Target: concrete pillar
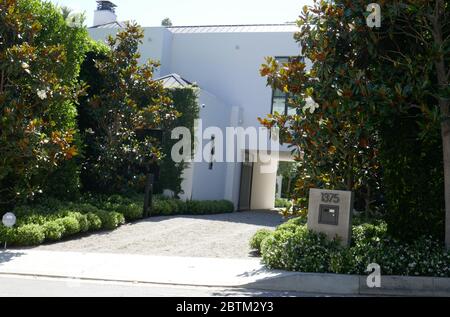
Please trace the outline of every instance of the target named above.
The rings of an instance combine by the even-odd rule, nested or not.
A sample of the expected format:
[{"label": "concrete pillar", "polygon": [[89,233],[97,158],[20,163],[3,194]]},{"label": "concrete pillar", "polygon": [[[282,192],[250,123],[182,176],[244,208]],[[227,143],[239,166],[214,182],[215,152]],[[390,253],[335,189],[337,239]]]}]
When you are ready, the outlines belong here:
[{"label": "concrete pillar", "polygon": [[[278,162],[273,159],[270,163],[266,163],[256,162],[254,166],[252,187],[251,208],[252,210],[271,209],[275,208],[275,197],[277,177],[277,167]],[[270,173],[265,172],[268,170],[274,170]],[[271,168],[267,168],[268,166],[274,164]]]}]

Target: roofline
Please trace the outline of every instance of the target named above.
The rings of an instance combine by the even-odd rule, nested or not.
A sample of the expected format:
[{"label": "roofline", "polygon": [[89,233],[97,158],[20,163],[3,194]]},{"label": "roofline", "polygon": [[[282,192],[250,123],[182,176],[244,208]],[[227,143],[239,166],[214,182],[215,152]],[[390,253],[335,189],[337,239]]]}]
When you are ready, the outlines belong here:
[{"label": "roofline", "polygon": [[102,28],[104,26],[115,24],[116,24],[120,27],[118,28],[124,28],[126,23],[129,21],[114,21],[112,22],[107,23],[91,26],[87,28],[89,29]]},{"label": "roofline", "polygon": [[185,79],[178,74],[176,73],[172,73],[158,78],[155,78],[154,81],[161,81],[167,78],[171,77],[175,79],[180,85],[184,85],[182,84],[184,83],[180,82],[180,79],[187,83],[187,84],[191,86],[195,85],[191,82]]},{"label": "roofline", "polygon": [[286,22],[288,23],[260,24],[232,24],[212,25],[193,25],[175,26],[171,26],[165,27],[169,29],[174,28],[191,28],[210,27],[237,27],[256,26],[294,26],[298,24],[294,22]]}]

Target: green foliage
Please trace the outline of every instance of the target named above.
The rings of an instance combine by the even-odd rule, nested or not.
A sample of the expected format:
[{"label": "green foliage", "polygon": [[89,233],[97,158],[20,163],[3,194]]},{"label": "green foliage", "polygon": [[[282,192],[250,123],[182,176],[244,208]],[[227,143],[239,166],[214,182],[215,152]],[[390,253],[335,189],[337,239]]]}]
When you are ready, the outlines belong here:
[{"label": "green foliage", "polygon": [[113,230],[117,228],[119,226],[125,223],[125,219],[123,215],[119,213],[115,212],[110,212],[102,210],[96,213],[96,214],[100,219],[102,223],[102,228],[108,230]]},{"label": "green foliage", "polygon": [[[275,113],[259,121],[267,127],[279,127],[282,142],[292,144],[296,157],[298,178],[296,182],[294,196],[296,203],[294,213],[306,214],[308,203],[309,188],[322,188],[346,190],[352,190],[363,196],[368,208],[379,186],[379,164],[376,154],[378,137],[371,117],[377,109],[384,109],[377,92],[382,88],[368,81],[373,77],[373,68],[367,68],[367,62],[372,55],[365,51],[368,46],[375,47],[373,43],[366,43],[371,32],[361,14],[365,9],[365,5],[360,2],[353,4],[352,8],[344,12],[348,6],[346,1],[320,1],[302,11],[298,23],[301,30],[294,36],[301,47],[300,56],[293,58],[287,63],[279,63],[273,58],[267,58],[267,63],[262,66],[261,75],[266,76],[270,85],[275,89],[289,93],[289,106],[296,112],[289,115]],[[312,61],[312,67],[307,67],[305,60]]]},{"label": "green foliage", "polygon": [[261,250],[263,257],[263,261],[271,267],[275,267],[293,271],[314,272],[324,273],[329,271],[329,264],[331,255],[337,248],[337,243],[333,241],[329,241],[324,234],[317,234],[307,230],[306,226],[297,226],[294,231],[288,230],[276,230],[273,235],[265,239],[262,245]]},{"label": "green foliage", "polygon": [[[86,195],[77,202],[64,202],[53,198],[41,199],[33,204],[18,206],[13,210],[18,219],[15,228],[9,229],[0,224],[0,242],[7,242],[12,245],[23,246],[38,245],[45,241],[56,241],[89,232],[94,232],[100,230],[113,230],[122,225],[127,221],[132,221],[143,218],[143,199],[140,195],[126,196],[115,195],[111,196],[99,195]],[[180,200],[155,197],[154,208],[152,216],[162,215],[199,214],[209,214],[233,212],[234,208],[233,203],[226,201],[207,201],[203,202],[191,201],[185,202]]]},{"label": "green foliage", "polygon": [[153,208],[152,215],[166,215],[164,216],[181,214],[190,215],[199,215],[210,214],[229,213],[234,212],[234,206],[231,202],[223,200],[224,201],[186,201],[167,199],[157,199],[154,203]]},{"label": "green foliage", "polygon": [[[291,97],[289,103],[296,113],[291,115],[275,114],[260,120],[267,127],[279,127],[282,141],[293,144],[299,165],[295,193],[296,203],[294,211],[306,215],[309,189],[313,187],[320,188],[354,190],[356,198],[355,209],[366,211],[366,216],[373,217],[385,213],[392,234],[406,241],[423,234],[432,234],[439,238],[443,237],[444,199],[449,193],[443,194],[442,143],[450,148],[450,131],[448,91],[450,56],[448,49],[450,42],[450,24],[443,22],[449,19],[448,1],[384,1],[380,3],[383,19],[381,28],[368,28],[365,15],[367,2],[340,0],[335,1],[315,1],[313,5],[305,7],[298,22],[301,30],[294,36],[301,47],[300,55],[283,65],[270,57],[260,70],[272,87],[288,93]],[[312,68],[306,67],[305,60],[312,62]]]},{"label": "green foliage", "polygon": [[160,179],[156,187],[156,191],[161,192],[166,189],[172,190],[177,195],[181,193],[182,173],[187,166],[187,163],[176,163],[172,160],[171,155],[172,147],[179,141],[171,139],[171,132],[173,128],[180,127],[185,127],[191,132],[192,152],[193,154],[194,138],[194,120],[199,119],[198,89],[193,85],[192,87],[178,88],[169,89],[168,92],[170,98],[171,98],[174,109],[180,114],[164,132],[163,137],[164,141],[162,149],[164,156],[161,162]]},{"label": "green foliage", "polygon": [[72,214],[74,218],[76,218],[79,224],[81,234],[86,232],[89,231],[90,227],[89,221],[88,220],[87,215],[79,213],[80,212],[76,212]]},{"label": "green foliage", "polygon": [[[59,10],[50,3],[36,0],[3,1],[0,5],[0,36],[2,45],[0,45],[0,150],[2,157],[0,164],[0,208],[11,206],[42,193],[50,195],[54,189],[77,192],[76,168],[68,168],[65,163],[78,154],[78,145],[75,120],[77,96],[81,90],[76,80],[86,47],[87,31],[84,27],[69,26],[63,18]],[[53,184],[53,188],[48,188],[48,184]]]},{"label": "green foliage", "polygon": [[430,235],[443,240],[444,234],[445,205],[444,196],[444,183],[442,145],[439,129],[439,124],[436,124],[435,132],[422,139],[418,135],[419,129],[416,122],[418,118],[404,117],[399,117],[392,126],[384,127],[380,150],[380,159],[384,168],[383,173],[383,184],[388,212],[385,217],[389,227],[390,235],[405,241],[411,241],[422,235]]},{"label": "green foliage", "polygon": [[450,252],[446,252],[442,243],[428,236],[417,237],[414,242],[406,243],[393,238],[388,232],[386,223],[382,222],[371,224],[364,224],[353,227],[352,243],[349,248],[342,248],[337,241],[330,241],[324,235],[315,233],[307,229],[302,218],[298,218],[290,221],[278,227],[275,231],[263,240],[261,250],[263,261],[268,267],[275,269],[284,269],[294,271],[365,275],[367,267],[370,263],[376,263],[381,266],[382,274],[390,275],[433,276],[450,277]]},{"label": "green foliage", "polygon": [[64,227],[64,236],[69,236],[74,235],[80,232],[81,228],[80,224],[75,216],[69,216],[62,218],[56,221]]},{"label": "green foliage", "polygon": [[290,208],[292,207],[292,203],[287,199],[283,198],[276,198],[275,201],[275,208]]},{"label": "green foliage", "polygon": [[43,226],[44,231],[46,240],[52,241],[56,241],[61,240],[64,235],[65,231],[65,228],[61,221],[52,221],[45,223]]},{"label": "green foliage", "polygon": [[41,244],[45,239],[45,233],[43,227],[39,225],[35,224],[27,224],[19,227],[14,235],[13,239],[13,243],[17,245],[24,246],[29,246]]},{"label": "green foliage", "polygon": [[273,234],[273,231],[268,229],[260,229],[254,234],[249,243],[251,249],[255,250],[259,253],[261,253],[261,247],[262,243],[265,239]]},{"label": "green foliage", "polygon": [[141,132],[156,128],[163,129],[178,116],[171,105],[171,101],[161,83],[152,79],[154,71],[160,65],[151,60],[143,65],[138,65],[140,56],[138,49],[144,36],[142,29],[134,24],[129,24],[124,30],[120,30],[115,37],[108,38],[107,43],[108,49],[94,45],[92,51],[88,54],[81,73],[81,79],[90,86],[89,95],[80,102],[80,126],[86,146],[82,172],[82,179],[84,188],[93,192],[116,193],[121,193],[142,188],[145,181],[145,170],[149,162],[155,157],[160,157],[159,144],[150,136],[140,137]]},{"label": "green foliage", "polygon": [[161,23],[161,26],[169,27],[172,26],[172,20],[171,22],[170,18],[164,18]]},{"label": "green foliage", "polygon": [[100,218],[94,213],[89,212],[89,213],[86,214],[89,224],[89,229],[92,231],[97,231],[101,229],[102,227],[102,222]]},{"label": "green foliage", "polygon": [[124,215],[126,221],[131,221],[135,220],[140,219],[143,217],[143,206],[139,204],[133,203],[132,204],[124,205],[121,206],[116,208],[115,210],[120,213]]}]

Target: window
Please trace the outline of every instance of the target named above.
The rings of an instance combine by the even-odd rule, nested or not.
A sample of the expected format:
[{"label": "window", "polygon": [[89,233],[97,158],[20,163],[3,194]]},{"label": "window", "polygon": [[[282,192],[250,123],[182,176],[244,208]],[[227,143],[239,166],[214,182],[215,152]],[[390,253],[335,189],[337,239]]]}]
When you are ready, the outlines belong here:
[{"label": "window", "polygon": [[[296,108],[289,104],[289,101],[290,95],[278,89],[274,89],[272,95],[272,109],[271,113],[273,114],[276,112],[283,115],[292,115],[296,114]],[[290,62],[293,58],[291,57],[276,57],[277,63],[282,64]]]}]

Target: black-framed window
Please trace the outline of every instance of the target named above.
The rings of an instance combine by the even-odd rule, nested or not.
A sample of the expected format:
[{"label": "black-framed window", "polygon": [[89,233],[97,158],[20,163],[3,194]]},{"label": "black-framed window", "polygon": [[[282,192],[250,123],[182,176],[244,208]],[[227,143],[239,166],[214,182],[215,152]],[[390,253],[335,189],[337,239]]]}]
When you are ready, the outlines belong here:
[{"label": "black-framed window", "polygon": [[[296,108],[289,104],[290,94],[284,92],[278,89],[273,89],[272,94],[272,101],[271,114],[274,114],[276,112],[283,115],[292,115],[296,114]],[[280,64],[288,63],[294,59],[299,57],[275,57],[276,61]]]}]

